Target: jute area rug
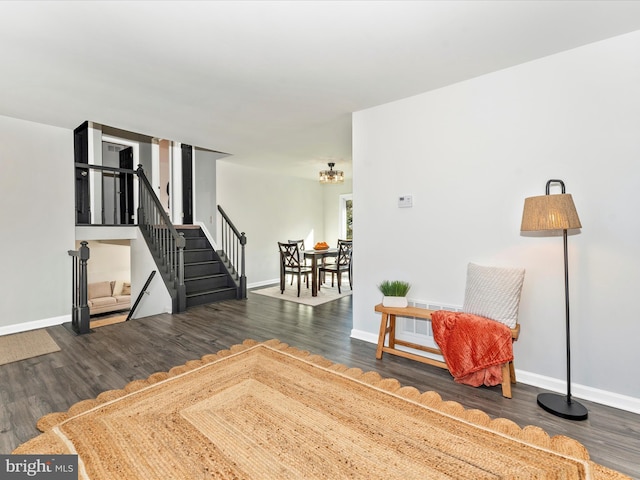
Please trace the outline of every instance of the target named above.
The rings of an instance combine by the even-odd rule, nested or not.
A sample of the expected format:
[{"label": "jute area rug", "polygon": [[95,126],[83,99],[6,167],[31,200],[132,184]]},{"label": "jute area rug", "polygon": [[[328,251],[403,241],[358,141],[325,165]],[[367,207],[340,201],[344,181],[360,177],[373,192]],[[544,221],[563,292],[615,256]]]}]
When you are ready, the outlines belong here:
[{"label": "jute area rug", "polygon": [[250,293],[268,296],[270,297],[311,306],[320,305],[352,294],[351,290],[347,282],[343,284],[341,288],[342,292],[338,293],[337,286],[331,288],[330,284],[326,284],[321,287],[316,297],[312,296],[310,286],[308,289],[304,283],[302,283],[300,297],[297,296],[297,286],[294,279],[294,284],[287,283],[284,293],[281,294],[279,285],[250,291]]},{"label": "jute area rug", "polygon": [[123,390],[109,391],[73,406],[68,412],[46,415],[37,424],[44,433],[15,449],[14,454],[79,454],[79,478],[107,480],[120,479],[374,479],[624,479],[628,477],[591,462],[584,446],[565,436],[550,437],[538,427],[521,428],[507,419],[493,419],[479,410],[465,410],[456,402],[443,402],[436,392],[421,393],[413,387],[402,387],[395,379],[382,379],[378,374],[340,365],[274,340],[263,343],[247,340],[242,344],[127,385]]},{"label": "jute area rug", "polygon": [[59,347],[50,335],[43,329],[39,329],[30,331],[8,335],[0,336],[0,365],[6,364],[54,352],[60,351]]}]

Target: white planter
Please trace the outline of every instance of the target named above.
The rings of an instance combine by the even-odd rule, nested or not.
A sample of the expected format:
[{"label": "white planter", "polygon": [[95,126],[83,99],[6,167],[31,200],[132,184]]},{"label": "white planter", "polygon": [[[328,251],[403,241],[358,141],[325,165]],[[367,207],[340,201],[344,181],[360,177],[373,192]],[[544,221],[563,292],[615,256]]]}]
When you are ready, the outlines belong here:
[{"label": "white planter", "polygon": [[382,302],[383,306],[387,307],[404,308],[408,306],[408,302],[407,297],[391,296],[383,296],[383,300]]}]

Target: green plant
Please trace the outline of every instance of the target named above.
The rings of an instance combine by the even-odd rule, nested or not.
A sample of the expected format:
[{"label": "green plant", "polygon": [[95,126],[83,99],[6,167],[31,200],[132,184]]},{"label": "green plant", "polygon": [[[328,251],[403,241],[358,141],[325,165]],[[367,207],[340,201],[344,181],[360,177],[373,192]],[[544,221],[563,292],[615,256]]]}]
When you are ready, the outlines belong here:
[{"label": "green plant", "polygon": [[391,296],[402,297],[406,296],[411,287],[411,286],[408,282],[395,280],[391,281],[385,280],[378,285],[378,288],[384,296]]}]

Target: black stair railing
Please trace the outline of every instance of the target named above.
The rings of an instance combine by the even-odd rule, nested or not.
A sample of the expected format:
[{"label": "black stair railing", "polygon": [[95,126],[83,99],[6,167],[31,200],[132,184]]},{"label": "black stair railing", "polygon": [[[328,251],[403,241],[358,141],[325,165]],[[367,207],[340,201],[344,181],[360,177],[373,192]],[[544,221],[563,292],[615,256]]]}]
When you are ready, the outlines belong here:
[{"label": "black stair railing", "polygon": [[[86,199],[76,184],[76,225],[133,225],[137,224],[159,260],[155,260],[166,283],[172,284],[176,293],[174,308],[177,312],[185,311],[187,302],[184,274],[184,251],[186,243],[184,235],[175,228],[147,178],[141,165],[135,170],[80,163],[76,163],[77,176],[84,178],[91,176],[94,194],[99,193],[95,200],[97,215],[92,215],[91,210],[90,191],[85,191]],[[245,233],[238,230],[222,208],[217,206],[222,218],[221,237],[221,248],[218,253],[237,286],[236,299],[247,299],[247,282],[245,270],[245,247],[247,240]],[[136,211],[131,192],[135,190],[134,176],[138,175],[138,203]],[[77,317],[79,329],[83,318],[79,312]],[[80,216],[79,210],[87,210],[88,215]],[[80,294],[74,283],[74,296]]]},{"label": "black stair railing", "polygon": [[136,172],[139,178],[138,225],[164,263],[165,272],[173,283],[177,292],[177,311],[182,312],[186,310],[186,291],[184,281],[184,250],[186,242],[183,233],[178,232],[170,220],[144,173],[143,169],[140,164]]},{"label": "black stair railing", "polygon": [[246,236],[244,232],[239,231],[219,204],[217,208],[221,215],[221,228],[220,232],[221,244],[221,256],[227,265],[228,269],[234,274],[239,282],[238,291],[238,298],[244,299],[247,298],[247,282],[245,272],[245,246],[247,242]]},{"label": "black stair railing", "polygon": [[76,334],[85,334],[90,332],[90,314],[88,304],[87,262],[90,256],[90,250],[86,241],[82,241],[79,250],[69,250],[68,253],[72,258],[72,318],[71,327]]}]

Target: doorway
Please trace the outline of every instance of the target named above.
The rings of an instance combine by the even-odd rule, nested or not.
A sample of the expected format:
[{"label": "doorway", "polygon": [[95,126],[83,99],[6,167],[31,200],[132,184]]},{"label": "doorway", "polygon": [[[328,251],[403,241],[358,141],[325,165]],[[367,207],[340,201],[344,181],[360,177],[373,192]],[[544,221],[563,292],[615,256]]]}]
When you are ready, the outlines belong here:
[{"label": "doorway", "polygon": [[[124,174],[120,171],[119,176],[120,191],[119,192],[120,199],[119,203],[120,217],[120,224],[126,225],[133,224],[134,199],[133,190],[133,174]],[[133,148],[131,147],[127,147],[119,152],[119,168],[133,170],[134,161]]]},{"label": "doorway", "polygon": [[182,162],[182,206],[183,212],[182,225],[188,225],[193,224],[193,149],[191,145],[181,144]]}]

